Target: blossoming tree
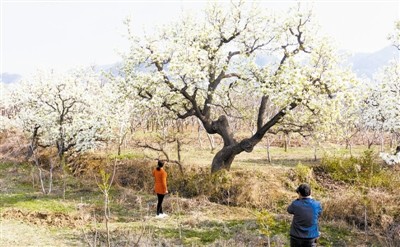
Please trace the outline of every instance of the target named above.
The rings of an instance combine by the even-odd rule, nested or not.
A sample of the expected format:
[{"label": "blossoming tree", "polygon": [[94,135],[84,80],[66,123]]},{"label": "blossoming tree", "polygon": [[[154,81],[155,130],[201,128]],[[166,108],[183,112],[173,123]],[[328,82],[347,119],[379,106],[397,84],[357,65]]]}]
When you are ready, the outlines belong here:
[{"label": "blossoming tree", "polygon": [[[293,109],[302,107],[302,119],[322,113],[321,109],[330,104],[337,92],[345,89],[348,73],[340,69],[335,51],[329,44],[329,40],[318,35],[311,11],[303,11],[300,6],[296,6],[284,14],[273,13],[256,5],[251,6],[241,2],[224,8],[215,4],[209,5],[202,16],[189,15],[168,26],[161,27],[157,32],[140,37],[133,36],[128,27],[131,49],[124,57],[125,84],[131,88],[131,92],[149,104],[153,104],[163,107],[181,119],[195,116],[201,121],[207,133],[220,135],[224,143],[222,149],[215,154],[211,166],[211,171],[215,172],[221,169],[230,169],[235,156],[243,152],[251,152],[255,146],[271,128],[281,123],[284,118],[298,120]],[[244,139],[236,139],[230,126],[229,110],[234,108],[241,102],[230,97],[235,92],[243,92],[240,97],[257,102],[256,131]],[[259,57],[275,58],[265,65],[261,66],[256,62]],[[267,104],[274,104],[275,112],[267,114]]]},{"label": "blossoming tree", "polygon": [[133,98],[128,97],[120,87],[123,83],[121,82],[122,78],[120,77],[113,77],[112,75],[108,75],[108,79],[102,89],[103,93],[103,100],[102,109],[104,116],[107,120],[111,131],[108,135],[111,141],[117,144],[117,154],[120,155],[121,153],[121,148],[125,140],[127,135],[134,127],[136,125],[140,124],[141,120],[137,118],[141,117],[143,112],[140,112],[141,107],[138,107],[139,103]]},{"label": "blossoming tree", "polygon": [[72,150],[77,151],[83,151],[94,147],[106,139],[110,133],[110,125],[102,105],[104,95],[99,78],[93,71],[82,69],[63,74],[58,74],[52,71],[39,71],[33,76],[21,82],[18,89],[14,92],[13,97],[15,104],[19,110],[17,117],[20,128],[30,135],[32,142],[31,149],[38,147],[55,147],[61,162],[63,162],[65,153]]},{"label": "blossoming tree", "polygon": [[16,114],[16,110],[13,104],[12,98],[11,97],[12,91],[16,89],[14,85],[11,84],[9,85],[2,83],[0,83],[0,133],[2,133],[16,127],[15,124],[14,118]]},{"label": "blossoming tree", "polygon": [[388,38],[397,49],[400,50],[400,20],[399,20],[395,22],[395,25],[394,32],[390,34]]},{"label": "blossoming tree", "polygon": [[[400,137],[400,106],[399,102],[400,94],[400,63],[398,58],[394,58],[389,64],[381,69],[374,77],[375,83],[369,87],[368,97],[365,98],[363,110],[363,120],[370,129],[374,130],[378,130],[382,132],[389,132],[397,135],[398,140]],[[395,30],[392,35],[389,36],[389,40],[391,40],[394,46],[398,47],[400,52],[399,42],[400,44],[400,22],[397,22],[395,26]]]}]

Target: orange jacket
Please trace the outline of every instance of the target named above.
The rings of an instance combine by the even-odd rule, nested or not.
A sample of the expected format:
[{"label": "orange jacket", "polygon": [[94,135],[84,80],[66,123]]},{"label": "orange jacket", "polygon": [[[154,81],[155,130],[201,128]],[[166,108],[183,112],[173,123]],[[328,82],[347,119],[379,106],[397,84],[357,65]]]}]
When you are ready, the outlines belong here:
[{"label": "orange jacket", "polygon": [[155,168],[152,173],[155,179],[155,193],[160,194],[167,194],[167,174],[166,172],[162,167],[159,171]]}]

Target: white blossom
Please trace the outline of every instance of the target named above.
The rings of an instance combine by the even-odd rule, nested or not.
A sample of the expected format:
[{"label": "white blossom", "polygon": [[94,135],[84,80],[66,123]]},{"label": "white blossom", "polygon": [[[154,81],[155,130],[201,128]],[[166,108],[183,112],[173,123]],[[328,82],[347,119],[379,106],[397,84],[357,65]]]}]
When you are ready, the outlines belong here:
[{"label": "white blossom", "polygon": [[390,154],[382,152],[379,155],[384,161],[387,165],[396,165],[400,164],[400,152],[399,152],[395,155]]}]

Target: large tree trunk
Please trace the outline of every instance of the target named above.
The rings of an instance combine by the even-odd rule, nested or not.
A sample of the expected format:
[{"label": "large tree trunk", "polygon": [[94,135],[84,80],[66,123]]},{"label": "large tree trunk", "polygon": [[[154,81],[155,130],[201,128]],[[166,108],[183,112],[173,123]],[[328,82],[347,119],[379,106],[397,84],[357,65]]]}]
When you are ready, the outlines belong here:
[{"label": "large tree trunk", "polygon": [[220,170],[224,169],[229,170],[236,155],[233,151],[232,147],[224,147],[215,155],[213,159],[211,168],[211,172],[214,173]]},{"label": "large tree trunk", "polygon": [[249,138],[243,139],[242,141],[238,142],[233,138],[233,134],[230,129],[226,116],[220,116],[218,120],[204,125],[208,133],[212,134],[218,133],[223,139],[224,143],[224,147],[218,152],[216,154],[213,159],[211,168],[211,172],[214,173],[222,169],[230,170],[230,168],[235,157],[243,151],[248,152],[252,152],[254,146],[260,142],[269,129],[277,123],[281,119],[282,119],[288,110],[291,110],[297,106],[297,103],[293,103],[289,105],[289,109],[282,109],[272,118],[268,122],[264,124],[258,124],[258,129],[256,133]]}]

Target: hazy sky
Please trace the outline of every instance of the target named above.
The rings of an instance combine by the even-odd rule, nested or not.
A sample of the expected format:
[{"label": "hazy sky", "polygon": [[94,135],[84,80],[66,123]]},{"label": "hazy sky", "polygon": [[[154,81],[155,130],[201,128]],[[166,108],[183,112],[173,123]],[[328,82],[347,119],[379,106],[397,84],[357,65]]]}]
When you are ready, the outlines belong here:
[{"label": "hazy sky", "polygon": [[[139,30],[150,28],[156,24],[168,23],[171,18],[177,18],[183,10],[199,11],[204,5],[204,1],[117,1],[79,1],[75,0],[41,1],[1,0],[1,42],[0,53],[1,59],[0,72],[15,73],[25,75],[31,73],[37,68],[44,68],[65,69],[81,65],[98,65],[111,64],[120,60],[119,51],[127,50],[127,43],[122,34],[126,30],[122,22],[128,15],[132,16],[135,27]],[[316,0],[315,7],[323,31],[337,40],[340,48],[356,52],[371,52],[376,51],[389,45],[386,37],[394,28],[394,21],[400,18],[400,0],[384,1],[350,1],[328,1]],[[262,4],[271,8],[284,8],[294,1],[271,1],[263,0]]]}]

